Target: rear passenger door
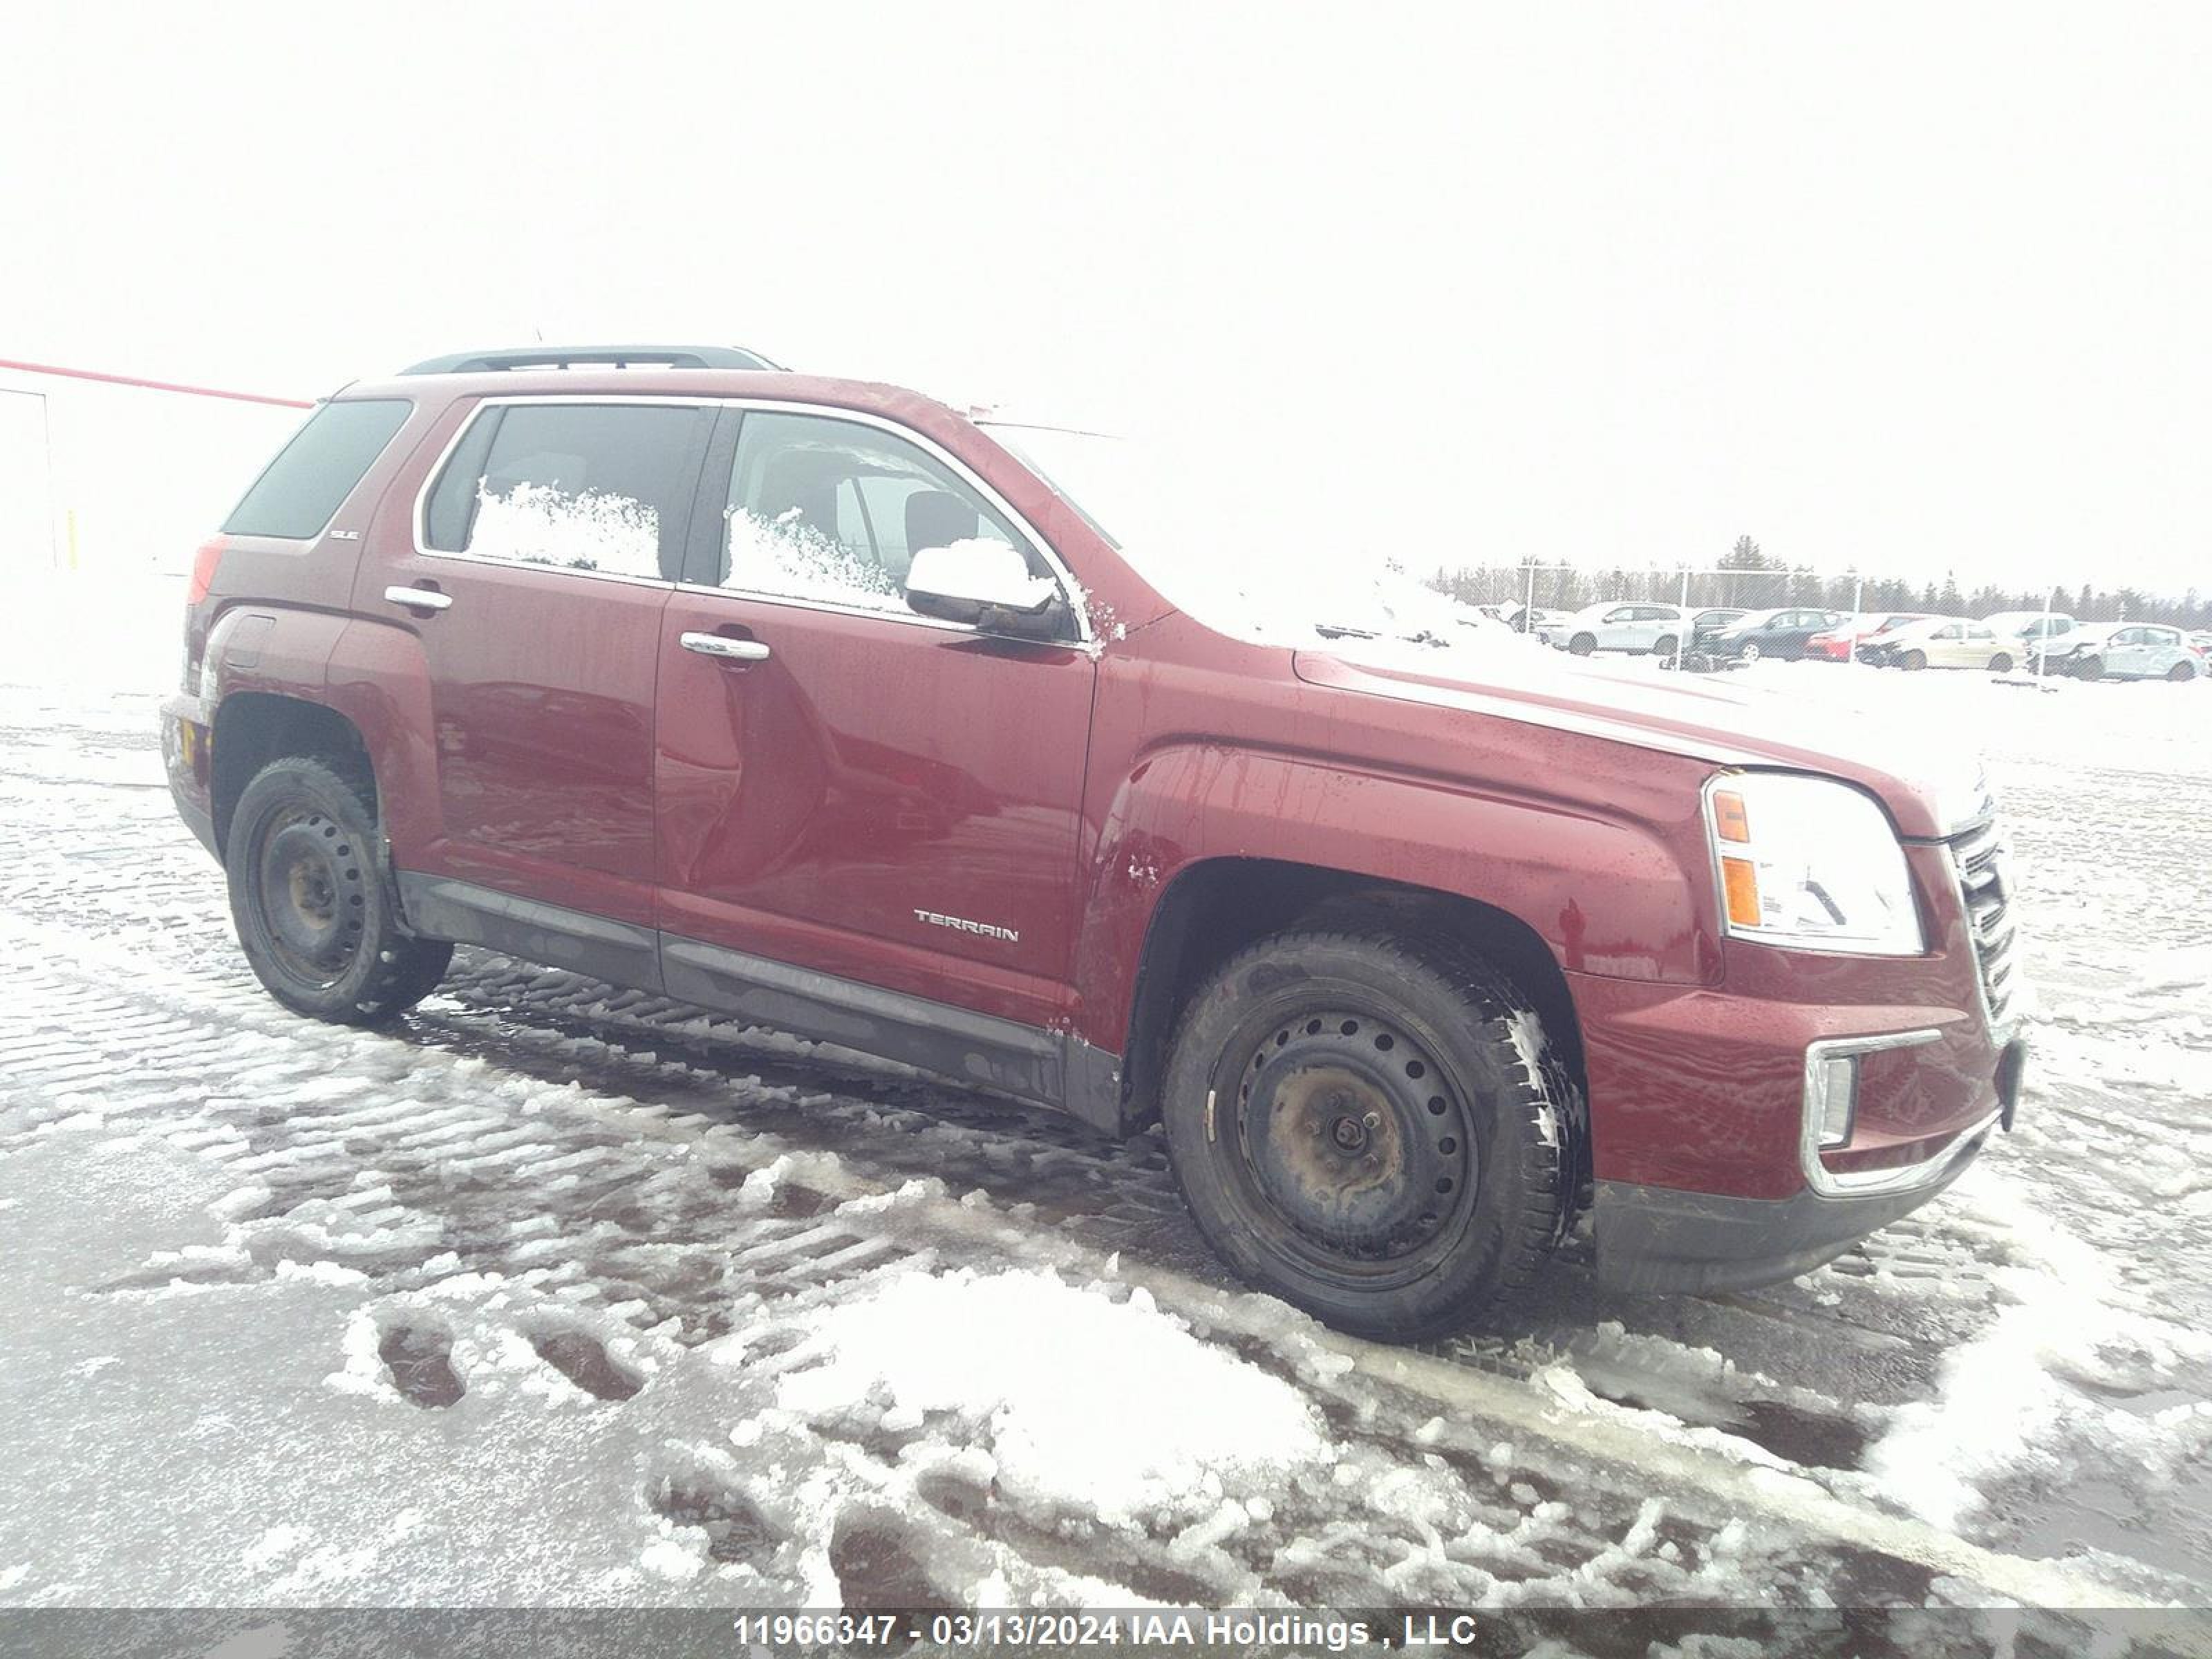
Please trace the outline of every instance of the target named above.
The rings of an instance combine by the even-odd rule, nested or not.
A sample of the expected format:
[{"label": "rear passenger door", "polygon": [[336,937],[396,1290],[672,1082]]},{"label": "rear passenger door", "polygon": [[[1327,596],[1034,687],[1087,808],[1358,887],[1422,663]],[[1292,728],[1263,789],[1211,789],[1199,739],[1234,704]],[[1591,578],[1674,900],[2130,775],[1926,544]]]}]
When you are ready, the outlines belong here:
[{"label": "rear passenger door", "polygon": [[[649,930],[654,872],[653,729],[661,617],[675,585],[713,409],[678,399],[582,398],[486,399],[472,410],[424,483],[412,514],[385,514],[357,580],[356,609],[410,632],[417,642],[425,708],[410,717],[433,746],[436,801],[393,840],[406,906],[420,924],[463,939],[503,944],[484,913],[569,939],[540,953],[629,981],[651,981],[655,971],[649,933],[579,923],[575,913]],[[503,898],[558,907],[560,914],[520,909]],[[610,949],[598,956],[575,939],[589,935]]]}]

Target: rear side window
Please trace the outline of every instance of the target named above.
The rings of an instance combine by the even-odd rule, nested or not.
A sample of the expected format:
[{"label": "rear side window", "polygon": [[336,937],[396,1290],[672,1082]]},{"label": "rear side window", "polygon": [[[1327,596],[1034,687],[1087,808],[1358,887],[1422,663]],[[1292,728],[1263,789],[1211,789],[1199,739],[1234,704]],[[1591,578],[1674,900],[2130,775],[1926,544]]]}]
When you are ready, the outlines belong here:
[{"label": "rear side window", "polygon": [[682,405],[550,404],[491,406],[480,413],[458,443],[425,504],[422,531],[426,549],[505,561],[672,581],[676,579],[710,415],[699,408]]},{"label": "rear side window", "polygon": [[225,534],[307,539],[319,535],[408,417],[413,405],[403,399],[328,402],[317,409],[250,489],[222,526]]}]

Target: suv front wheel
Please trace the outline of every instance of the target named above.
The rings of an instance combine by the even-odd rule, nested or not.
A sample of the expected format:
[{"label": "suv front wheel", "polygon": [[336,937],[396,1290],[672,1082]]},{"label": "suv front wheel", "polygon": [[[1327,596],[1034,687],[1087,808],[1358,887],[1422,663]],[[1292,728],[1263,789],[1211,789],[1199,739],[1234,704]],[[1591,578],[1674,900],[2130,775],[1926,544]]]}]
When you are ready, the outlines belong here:
[{"label": "suv front wheel", "polygon": [[1394,1340],[1432,1340],[1468,1328],[1525,1289],[1559,1236],[1570,1176],[1562,1133],[1571,1123],[1572,1085],[1544,1046],[1540,1024],[1524,998],[1487,963],[1450,945],[1330,933],[1293,933],[1261,941],[1228,962],[1190,1001],[1174,1042],[1165,1080],[1162,1116],[1176,1176],[1199,1227],[1216,1250],[1246,1279],[1342,1330]]},{"label": "suv front wheel", "polygon": [[225,848],[232,915],[244,953],[262,984],[278,1001],[301,1013],[337,1023],[367,1025],[390,1019],[426,995],[443,976],[453,949],[449,943],[416,939],[402,932],[386,875],[384,850],[371,810],[356,787],[323,761],[294,757],[270,763],[246,785],[234,814]]}]

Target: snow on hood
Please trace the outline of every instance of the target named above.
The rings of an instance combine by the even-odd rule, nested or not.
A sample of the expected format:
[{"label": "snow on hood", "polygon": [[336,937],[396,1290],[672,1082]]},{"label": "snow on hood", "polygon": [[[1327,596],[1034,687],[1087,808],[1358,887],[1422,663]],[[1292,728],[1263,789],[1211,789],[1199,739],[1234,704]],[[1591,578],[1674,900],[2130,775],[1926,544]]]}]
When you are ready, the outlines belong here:
[{"label": "snow on hood", "polygon": [[1248,642],[1291,649],[1297,673],[1314,684],[1593,732],[1608,738],[1731,764],[1784,766],[1844,776],[1876,793],[1908,836],[1942,836],[1978,816],[1987,796],[1978,757],[1959,737],[1697,677],[1620,673],[1571,659],[1496,623],[1419,580],[1354,517],[1325,516],[1320,502],[1298,488],[1295,468],[1311,465],[1303,454],[1278,460],[1291,471],[1225,468],[1206,448],[1129,441],[1068,428],[988,423],[989,430],[1110,539],[1169,604],[1214,632]]},{"label": "snow on hood", "polygon": [[1603,665],[1540,647],[1530,653],[1460,649],[1415,660],[1378,661],[1338,650],[1294,653],[1294,672],[1310,684],[1543,725],[1729,766],[1774,766],[1840,776],[1872,791],[1889,807],[1903,834],[1925,837],[1948,835],[1985,812],[1990,794],[1977,747],[1966,735],[1934,722],[1910,723],[1852,708],[1814,703],[1801,694],[1738,683],[1734,676],[1651,675],[1639,667]]}]

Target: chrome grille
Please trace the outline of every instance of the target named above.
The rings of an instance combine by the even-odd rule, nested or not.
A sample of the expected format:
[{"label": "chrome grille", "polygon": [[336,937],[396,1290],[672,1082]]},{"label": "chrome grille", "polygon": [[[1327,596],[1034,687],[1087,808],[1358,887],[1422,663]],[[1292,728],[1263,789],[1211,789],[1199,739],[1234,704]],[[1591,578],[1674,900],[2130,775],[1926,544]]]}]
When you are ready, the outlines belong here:
[{"label": "chrome grille", "polygon": [[1990,820],[1948,842],[1965,905],[1986,1012],[1992,1029],[2004,1028],[2020,1007],[2024,986],[2018,963],[2018,932],[2007,845],[1995,820]]}]

